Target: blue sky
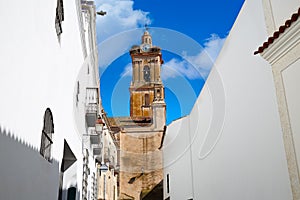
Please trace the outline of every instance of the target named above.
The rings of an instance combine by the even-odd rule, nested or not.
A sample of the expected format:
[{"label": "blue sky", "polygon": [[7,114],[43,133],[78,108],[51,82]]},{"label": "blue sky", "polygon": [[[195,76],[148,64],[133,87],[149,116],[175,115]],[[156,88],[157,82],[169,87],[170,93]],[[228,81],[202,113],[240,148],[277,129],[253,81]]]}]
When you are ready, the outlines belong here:
[{"label": "blue sky", "polygon": [[134,1],[114,0],[96,0],[97,11],[102,10],[107,11],[107,16],[97,16],[97,35],[100,67],[99,65],[101,85],[101,95],[103,107],[109,116],[129,116],[129,87],[131,79],[131,61],[128,51],[133,44],[140,44],[140,38],[146,23],[150,27],[149,31],[152,35],[154,44],[163,48],[163,58],[165,62],[162,68],[162,79],[165,86],[165,91],[167,107],[167,124],[178,118],[189,114],[216,58],[233,24],[244,1],[242,0],[228,0],[210,1],[192,0],[187,3],[183,1],[171,0],[138,0]]}]

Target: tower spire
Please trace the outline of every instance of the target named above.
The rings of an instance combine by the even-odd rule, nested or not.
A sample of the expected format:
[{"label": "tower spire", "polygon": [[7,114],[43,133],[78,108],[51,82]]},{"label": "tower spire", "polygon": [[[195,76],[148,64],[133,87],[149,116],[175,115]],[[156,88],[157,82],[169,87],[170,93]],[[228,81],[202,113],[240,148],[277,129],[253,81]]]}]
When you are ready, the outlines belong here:
[{"label": "tower spire", "polygon": [[145,30],[143,35],[142,36],[142,42],[140,43],[145,44],[150,44],[148,45],[152,46],[152,38],[149,32],[148,31],[149,29],[147,24],[145,24]]}]

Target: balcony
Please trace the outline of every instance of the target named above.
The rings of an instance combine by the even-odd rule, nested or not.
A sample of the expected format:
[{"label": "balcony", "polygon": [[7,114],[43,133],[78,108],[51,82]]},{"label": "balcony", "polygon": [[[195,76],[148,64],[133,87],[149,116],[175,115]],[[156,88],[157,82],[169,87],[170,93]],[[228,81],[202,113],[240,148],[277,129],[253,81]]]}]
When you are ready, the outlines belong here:
[{"label": "balcony", "polygon": [[90,103],[86,105],[86,123],[87,127],[95,127],[95,124],[97,117],[98,104],[96,104]]},{"label": "balcony", "polygon": [[90,144],[93,145],[99,145],[100,143],[101,133],[99,133],[94,129],[90,129],[89,132],[90,140]]},{"label": "balcony", "polygon": [[96,156],[100,156],[99,159],[101,160],[101,148],[99,147],[95,147],[97,148],[93,148],[93,155]]},{"label": "balcony", "polygon": [[98,88],[86,88],[86,104],[85,108],[86,118],[86,123],[87,127],[95,127],[95,123],[97,119],[97,115],[99,106],[99,97]]},{"label": "balcony", "polygon": [[101,140],[101,132],[97,132],[95,128],[89,128],[88,130],[89,144],[91,149],[93,153],[93,156],[100,156],[101,154],[101,147],[102,149]]}]

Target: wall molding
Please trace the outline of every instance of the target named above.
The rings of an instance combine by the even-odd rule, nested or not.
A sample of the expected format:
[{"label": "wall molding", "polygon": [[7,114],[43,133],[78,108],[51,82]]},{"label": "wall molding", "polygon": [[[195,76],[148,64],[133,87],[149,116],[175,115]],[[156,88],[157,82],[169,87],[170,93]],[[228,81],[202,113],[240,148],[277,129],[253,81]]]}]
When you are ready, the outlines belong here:
[{"label": "wall molding", "polygon": [[278,108],[283,136],[283,139],[287,162],[290,181],[293,197],[294,200],[300,200],[300,184],[299,167],[297,163],[295,147],[294,141],[289,114],[286,94],[283,79],[283,71],[289,67],[300,58],[300,20],[297,20],[288,27],[284,33],[283,33],[271,44],[260,55],[265,59],[272,65],[272,69],[277,98]]},{"label": "wall molding", "polygon": [[269,45],[269,47],[264,50],[261,54],[261,56],[267,60],[272,65],[273,65],[281,59],[294,48],[300,43],[300,20],[298,20],[292,24],[291,25],[286,31],[279,36],[273,43]]},{"label": "wall molding", "polygon": [[275,25],[275,21],[274,19],[272,5],[270,1],[271,0],[263,0],[262,3],[264,11],[264,15],[266,26],[266,28],[268,35],[272,35],[275,31],[276,27]]}]

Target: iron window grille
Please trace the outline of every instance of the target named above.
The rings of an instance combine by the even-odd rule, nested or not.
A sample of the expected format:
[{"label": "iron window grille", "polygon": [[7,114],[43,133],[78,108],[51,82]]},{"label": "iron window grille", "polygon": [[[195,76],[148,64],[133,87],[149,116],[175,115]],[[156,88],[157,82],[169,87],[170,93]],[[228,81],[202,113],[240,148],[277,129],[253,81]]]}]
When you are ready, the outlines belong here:
[{"label": "iron window grille", "polygon": [[50,162],[51,162],[51,148],[53,143],[52,138],[52,134],[54,133],[54,129],[53,118],[51,110],[48,108],[47,108],[44,115],[44,122],[43,126],[41,142],[40,153],[44,158]]},{"label": "iron window grille", "polygon": [[59,38],[60,40],[60,36],[62,32],[62,21],[64,21],[64,15],[63,0],[57,0],[56,15],[55,22],[55,26],[57,35]]}]

